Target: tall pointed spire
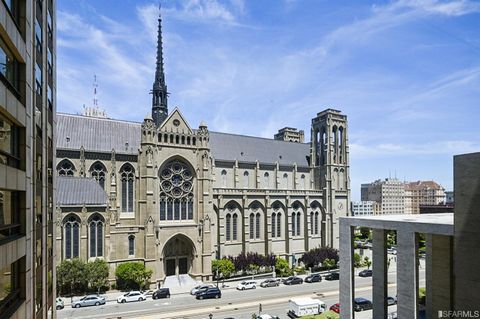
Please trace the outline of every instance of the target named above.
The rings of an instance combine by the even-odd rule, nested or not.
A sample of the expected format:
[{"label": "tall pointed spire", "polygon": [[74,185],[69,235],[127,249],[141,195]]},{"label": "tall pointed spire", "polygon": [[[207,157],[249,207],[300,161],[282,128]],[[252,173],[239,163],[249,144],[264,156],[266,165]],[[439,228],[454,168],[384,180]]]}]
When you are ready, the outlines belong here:
[{"label": "tall pointed spire", "polygon": [[155,79],[153,84],[152,95],[152,117],[156,126],[159,127],[168,115],[167,91],[167,87],[165,82],[165,78],[163,60],[162,34],[161,19],[161,7],[159,4],[158,30],[157,47],[156,66]]}]

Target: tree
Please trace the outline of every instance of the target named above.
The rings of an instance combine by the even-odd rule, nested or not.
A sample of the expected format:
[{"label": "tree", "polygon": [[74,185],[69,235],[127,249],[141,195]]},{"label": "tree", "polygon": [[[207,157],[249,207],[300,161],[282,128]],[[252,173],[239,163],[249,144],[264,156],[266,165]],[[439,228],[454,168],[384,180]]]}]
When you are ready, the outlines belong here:
[{"label": "tree", "polygon": [[369,238],[371,232],[370,228],[366,227],[360,227],[359,230],[362,238],[365,239]]},{"label": "tree", "polygon": [[338,250],[330,247],[320,247],[312,249],[307,252],[305,252],[299,260],[299,262],[303,262],[307,268],[315,267],[322,263],[327,259],[334,259],[336,264],[339,259]]},{"label": "tree", "polygon": [[78,293],[82,293],[86,290],[88,283],[86,268],[85,262],[84,262],[77,258],[62,261],[57,267],[57,288],[60,293],[64,295]]},{"label": "tree", "polygon": [[105,260],[96,258],[93,262],[86,263],[86,270],[89,286],[95,290],[99,293],[101,288],[107,286],[108,284],[109,268],[108,264]]},{"label": "tree", "polygon": [[223,259],[213,260],[212,263],[212,273],[216,275],[217,278],[229,278],[231,274],[235,271],[235,267],[231,259],[225,258],[221,258]]},{"label": "tree", "polygon": [[333,259],[331,259],[327,258],[327,260],[326,258],[322,264],[324,268],[325,267],[326,269],[330,269],[335,267],[336,263],[337,262]]},{"label": "tree", "polygon": [[354,267],[360,267],[361,265],[361,257],[358,253],[354,253]]},{"label": "tree", "polygon": [[372,262],[367,255],[366,257],[365,255],[364,260],[364,265],[368,267],[366,268],[369,269],[372,263]]},{"label": "tree", "polygon": [[115,275],[117,279],[117,287],[120,289],[141,289],[148,284],[152,274],[152,270],[146,269],[144,264],[140,262],[127,262],[119,265],[115,271]]},{"label": "tree", "polygon": [[289,265],[288,261],[280,257],[277,257],[276,259],[275,270],[277,274],[283,277],[284,276],[289,276],[293,274],[293,272]]}]

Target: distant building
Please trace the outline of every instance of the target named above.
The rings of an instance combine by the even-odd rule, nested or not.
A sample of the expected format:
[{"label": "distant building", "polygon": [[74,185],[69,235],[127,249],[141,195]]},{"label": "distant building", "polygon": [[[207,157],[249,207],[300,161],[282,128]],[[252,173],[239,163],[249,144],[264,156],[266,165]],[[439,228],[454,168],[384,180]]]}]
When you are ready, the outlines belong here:
[{"label": "distant building", "polygon": [[376,201],[380,206],[380,214],[403,214],[405,211],[405,203],[404,199],[405,195],[405,190],[404,183],[395,178],[388,178],[384,180],[376,180],[375,182],[361,185],[361,201]]},{"label": "distant building", "polygon": [[454,203],[454,192],[452,191],[445,191],[445,203],[448,204]]},{"label": "distant building", "polygon": [[381,208],[380,204],[375,201],[361,201],[357,202],[352,202],[351,204],[352,208],[352,212],[354,216],[363,215],[376,215],[381,213]]},{"label": "distant building", "polygon": [[444,203],[437,205],[420,205],[419,208],[419,213],[421,214],[425,214],[444,213],[453,213],[454,211],[454,205],[452,204],[442,204]]},{"label": "distant building", "polygon": [[295,128],[285,127],[281,129],[280,129],[277,134],[274,135],[274,139],[277,140],[287,141],[291,142],[304,143],[304,131],[302,130],[298,130]]},{"label": "distant building", "polygon": [[443,187],[437,183],[433,181],[416,181],[416,182],[405,183],[405,213],[411,213],[416,214],[420,213],[420,205],[438,205],[445,202],[445,191]]}]

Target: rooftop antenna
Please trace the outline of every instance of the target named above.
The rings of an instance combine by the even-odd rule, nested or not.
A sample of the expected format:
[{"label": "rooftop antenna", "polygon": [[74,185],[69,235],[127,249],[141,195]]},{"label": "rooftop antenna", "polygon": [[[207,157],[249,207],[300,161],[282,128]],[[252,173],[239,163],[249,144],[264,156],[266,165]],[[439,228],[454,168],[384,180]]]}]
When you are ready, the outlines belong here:
[{"label": "rooftop antenna", "polygon": [[94,108],[98,108],[98,104],[97,91],[98,85],[97,81],[97,77],[95,73],[94,75],[94,79],[93,86],[94,90],[93,95],[94,93],[93,102],[93,106]]}]

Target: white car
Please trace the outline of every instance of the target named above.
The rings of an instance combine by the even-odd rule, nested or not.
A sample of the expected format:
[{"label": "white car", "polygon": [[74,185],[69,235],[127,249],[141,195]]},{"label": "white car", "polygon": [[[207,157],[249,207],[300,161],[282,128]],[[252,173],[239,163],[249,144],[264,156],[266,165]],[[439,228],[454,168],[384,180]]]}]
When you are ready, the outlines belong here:
[{"label": "white car", "polygon": [[236,288],[238,290],[252,289],[256,289],[256,285],[257,285],[256,281],[244,281],[240,283],[239,283]]},{"label": "white car", "polygon": [[211,284],[204,284],[196,286],[191,290],[190,294],[192,295],[196,295],[197,292],[202,291],[208,289],[206,288],[215,287]]},{"label": "white car", "polygon": [[146,300],[146,296],[139,291],[132,291],[128,293],[121,296],[117,298],[117,303],[124,303],[129,302],[142,301]]}]

